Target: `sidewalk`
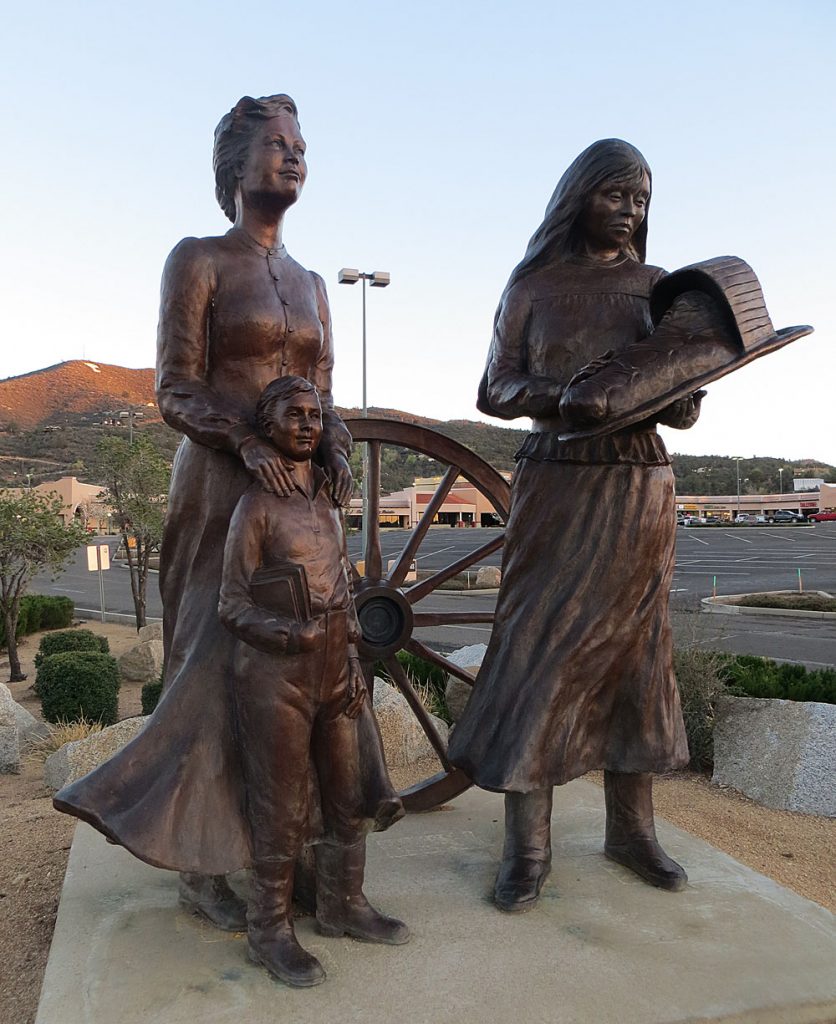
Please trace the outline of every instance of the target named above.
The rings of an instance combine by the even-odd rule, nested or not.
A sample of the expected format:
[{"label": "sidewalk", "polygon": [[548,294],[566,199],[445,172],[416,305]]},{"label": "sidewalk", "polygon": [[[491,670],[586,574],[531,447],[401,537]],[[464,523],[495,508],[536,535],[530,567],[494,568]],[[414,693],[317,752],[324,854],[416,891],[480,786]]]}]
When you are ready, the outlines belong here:
[{"label": "sidewalk", "polygon": [[77,827],[36,1024],[242,1024],[448,1024],[698,1024],[822,1024],[836,1020],[836,932],[832,915],[691,836],[663,823],[658,832],[668,851],[686,866],[692,883],[682,894],[653,890],[600,855],[603,827],[602,790],[579,780],[556,791],[554,818],[554,868],[538,909],[523,915],[501,915],[488,900],[502,835],[502,797],[472,789],[442,811],[408,817],[389,832],[369,838],[368,895],[382,909],[406,919],[414,934],[407,947],[392,948],[318,936],[309,917],[298,922],[299,939],[325,965],[328,981],[312,990],[290,990],[247,962],[244,937],[223,934],[176,909],[176,876],[147,867],[82,824]]}]

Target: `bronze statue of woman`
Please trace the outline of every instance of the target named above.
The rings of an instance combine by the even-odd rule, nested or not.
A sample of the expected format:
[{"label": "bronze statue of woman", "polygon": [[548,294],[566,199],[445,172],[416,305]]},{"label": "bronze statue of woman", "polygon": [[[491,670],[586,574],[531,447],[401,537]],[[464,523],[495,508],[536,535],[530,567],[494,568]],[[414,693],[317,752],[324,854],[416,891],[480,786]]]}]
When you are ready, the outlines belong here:
[{"label": "bronze statue of woman", "polygon": [[[322,437],[316,459],[328,477],[335,502],[346,504],[353,484],[347,461],[351,438],[332,405],[333,350],[328,302],[323,279],[296,263],[281,242],[285,212],[298,200],[307,174],[304,144],[293,99],[282,94],[259,99],[243,97],[216,127],[214,147],[216,197],[234,227],[221,237],[185,238],[171,252],[163,274],[158,340],[157,397],[165,422],[186,435],[175,457],[162,553],[160,583],[164,609],[165,676],[162,700],[150,722],[136,739],[101,768],[59,792],[56,807],[81,818],[149,864],[181,871],[181,900],[222,929],[246,930],[245,907],[222,876],[247,866],[269,872],[269,866],[255,864],[246,788],[254,782],[238,726],[239,710],[232,682],[233,635],[220,624],[218,613],[224,547],[231,518],[239,499],[254,479],[276,494],[288,496],[295,486],[291,465],[254,427],[256,404],[267,383],[295,374],[316,386],[322,409]],[[396,817],[401,804],[389,781],[376,737],[370,736],[363,771],[371,827],[382,827]],[[270,890],[269,879],[263,879],[259,891]]]},{"label": "bronze statue of woman", "polygon": [[651,421],[591,439],[560,441],[567,428],[558,408],[565,387],[579,370],[609,350],[618,351],[652,333],[648,296],[665,271],[644,263],[651,189],[651,170],[637,149],[621,140],[603,140],[581,153],[562,177],[521,262],[514,269],[500,301],[478,403],[482,412],[508,419],[529,415],[533,425],[518,454],[493,634],[467,708],[451,736],[450,757],[483,788],[505,792],[505,847],[495,889],[495,903],[506,912],[534,906],[551,863],[550,826],[553,788],[594,769],[603,769],[606,801],[605,854],[656,886],[675,891],[686,883],[685,871],[660,848],[654,830],[651,775],[686,765],[688,750],[672,663],[668,600],[674,565],[675,523],[674,479],[666,449],[656,430],[656,421],[684,429],[697,421],[701,394],[679,400]]}]

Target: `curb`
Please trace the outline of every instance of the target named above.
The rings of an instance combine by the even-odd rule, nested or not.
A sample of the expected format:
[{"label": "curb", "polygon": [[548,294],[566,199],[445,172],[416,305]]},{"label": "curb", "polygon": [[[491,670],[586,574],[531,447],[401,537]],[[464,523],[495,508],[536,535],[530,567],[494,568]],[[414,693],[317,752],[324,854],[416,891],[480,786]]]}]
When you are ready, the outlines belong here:
[{"label": "curb", "polygon": [[[757,607],[744,606],[728,603],[737,599],[752,595],[744,594],[716,596],[701,598],[701,604],[706,612],[717,614],[748,615],[761,615],[824,620],[836,620],[836,612],[825,612],[809,610]],[[786,593],[785,591],[764,593]]]}]

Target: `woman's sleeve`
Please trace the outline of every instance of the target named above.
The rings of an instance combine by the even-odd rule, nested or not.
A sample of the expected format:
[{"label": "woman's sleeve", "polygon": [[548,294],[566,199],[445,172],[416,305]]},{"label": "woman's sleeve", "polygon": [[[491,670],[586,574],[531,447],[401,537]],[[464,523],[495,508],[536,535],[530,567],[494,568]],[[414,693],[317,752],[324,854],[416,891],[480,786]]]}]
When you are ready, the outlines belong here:
[{"label": "woman's sleeve", "polygon": [[177,245],[166,262],[162,278],[160,315],[158,329],[156,391],[159,408],[165,421],[197,443],[211,448],[237,453],[243,441],[255,433],[243,409],[209,386],[206,379],[208,334],[211,307],[216,284],[216,267],[204,243],[195,238],[186,238]]},{"label": "woman's sleeve", "polygon": [[334,408],[332,389],[332,381],[334,362],[334,356],[330,310],[324,281],[318,274],[311,272],[316,292],[318,313],[322,328],[323,338],[319,356],[312,371],[312,380],[318,391],[322,410],[323,432],[319,450],[324,458],[332,454],[342,455],[347,461],[351,451],[352,440],[349,432]]},{"label": "woman's sleeve", "polygon": [[480,385],[477,406],[484,413],[506,419],[512,419],[523,416],[536,417],[556,414],[562,390],[561,384],[552,378],[531,374],[528,369],[527,336],[531,318],[531,304],[525,282],[519,282],[503,295],[495,318],[494,331],[485,371]]}]

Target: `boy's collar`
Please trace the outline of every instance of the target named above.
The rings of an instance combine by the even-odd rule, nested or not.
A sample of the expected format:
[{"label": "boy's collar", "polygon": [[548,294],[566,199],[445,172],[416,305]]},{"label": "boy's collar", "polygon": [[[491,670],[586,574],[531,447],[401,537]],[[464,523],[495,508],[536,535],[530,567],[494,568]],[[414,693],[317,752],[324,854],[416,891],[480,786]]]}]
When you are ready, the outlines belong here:
[{"label": "boy's collar", "polygon": [[[329,484],[329,478],[322,468],[312,460],[307,460],[311,466],[313,478],[313,496],[314,500],[319,494],[323,487]],[[308,495],[304,488],[293,473],[294,488],[307,497]],[[290,463],[290,460],[285,460],[286,463]],[[299,463],[294,464],[299,466]]]}]

